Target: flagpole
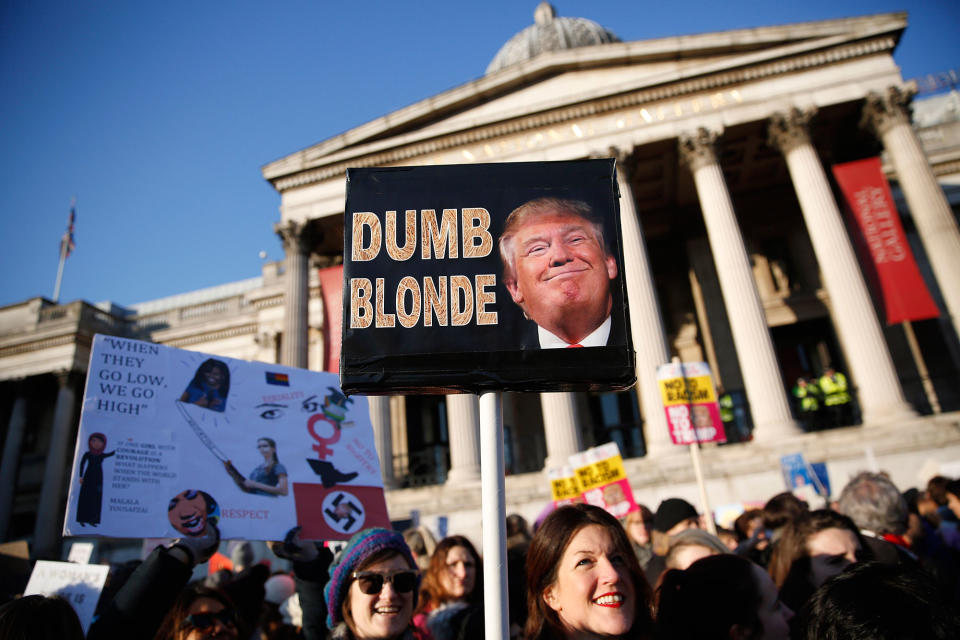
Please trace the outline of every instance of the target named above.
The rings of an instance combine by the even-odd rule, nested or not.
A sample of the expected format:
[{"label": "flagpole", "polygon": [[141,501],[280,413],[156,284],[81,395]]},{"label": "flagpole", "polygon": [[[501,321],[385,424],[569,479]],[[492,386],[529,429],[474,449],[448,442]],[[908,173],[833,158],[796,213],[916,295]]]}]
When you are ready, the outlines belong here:
[{"label": "flagpole", "polygon": [[73,239],[74,230],[76,205],[76,196],[73,196],[71,200],[70,215],[68,219],[68,224],[67,229],[61,238],[59,262],[57,275],[53,297],[53,302],[58,303],[59,299],[65,260],[69,255],[73,248],[74,237]]},{"label": "flagpole", "polygon": [[63,272],[66,255],[66,247],[67,243],[63,237],[61,241],[59,261],[58,269],[52,301],[58,304],[60,292]]}]

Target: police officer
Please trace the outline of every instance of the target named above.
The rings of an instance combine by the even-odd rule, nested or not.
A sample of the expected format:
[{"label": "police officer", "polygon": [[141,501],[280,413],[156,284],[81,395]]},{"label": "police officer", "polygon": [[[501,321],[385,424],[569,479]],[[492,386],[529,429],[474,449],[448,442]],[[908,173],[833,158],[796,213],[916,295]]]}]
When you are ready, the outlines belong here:
[{"label": "police officer", "polygon": [[815,381],[799,377],[792,390],[792,394],[796,400],[796,407],[798,416],[805,431],[817,430],[821,425],[820,412],[822,393]]},{"label": "police officer", "polygon": [[852,422],[851,407],[851,397],[848,391],[848,383],[844,374],[836,371],[833,367],[827,367],[819,380],[819,387],[823,395],[830,426],[848,425]]}]

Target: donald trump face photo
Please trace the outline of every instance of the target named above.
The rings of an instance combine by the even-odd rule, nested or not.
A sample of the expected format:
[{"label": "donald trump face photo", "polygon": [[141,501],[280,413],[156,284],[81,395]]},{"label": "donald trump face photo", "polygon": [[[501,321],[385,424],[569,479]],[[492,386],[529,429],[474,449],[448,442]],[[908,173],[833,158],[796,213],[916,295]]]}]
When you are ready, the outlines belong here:
[{"label": "donald trump face photo", "polygon": [[507,219],[499,243],[500,253],[504,268],[504,283],[513,300],[538,327],[536,345],[532,339],[530,347],[557,348],[584,346],[603,346],[607,344],[611,326],[610,316],[613,300],[610,283],[618,274],[617,262],[604,241],[602,224],[587,204],[581,201],[546,197],[532,200],[515,209]]}]

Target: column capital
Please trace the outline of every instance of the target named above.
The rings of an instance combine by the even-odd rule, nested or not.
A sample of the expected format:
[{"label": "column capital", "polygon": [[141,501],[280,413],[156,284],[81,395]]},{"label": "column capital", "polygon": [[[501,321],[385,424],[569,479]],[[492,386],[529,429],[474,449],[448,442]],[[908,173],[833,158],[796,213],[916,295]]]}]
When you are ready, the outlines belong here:
[{"label": "column capital", "polygon": [[75,383],[78,376],[75,371],[66,369],[60,369],[53,372],[60,388],[71,386]]},{"label": "column capital", "polygon": [[897,125],[910,123],[910,111],[909,106],[916,91],[915,87],[907,86],[892,86],[882,93],[870,92],[866,98],[860,123],[861,127],[874,132],[877,136],[881,136],[891,128]]},{"label": "column capital", "polygon": [[274,224],[274,230],[281,239],[284,249],[287,254],[296,253],[303,255],[309,255],[313,239],[312,225],[308,222],[303,222],[292,220],[287,221]]},{"label": "column capital", "polygon": [[810,144],[809,123],[818,111],[815,107],[800,109],[795,107],[786,112],[776,112],[771,115],[768,127],[768,144],[786,154],[798,146]]},{"label": "column capital", "polygon": [[273,330],[266,330],[254,335],[254,343],[264,348],[275,348],[277,344],[278,332]]},{"label": "column capital", "polygon": [[610,146],[608,149],[608,157],[613,157],[616,161],[616,165],[618,170],[625,179],[629,180],[633,172],[633,167],[631,161],[634,150],[634,146]]},{"label": "column capital", "polygon": [[682,162],[688,166],[691,171],[695,171],[701,167],[717,163],[716,142],[719,136],[718,132],[700,126],[695,132],[680,134],[678,141],[679,154]]}]

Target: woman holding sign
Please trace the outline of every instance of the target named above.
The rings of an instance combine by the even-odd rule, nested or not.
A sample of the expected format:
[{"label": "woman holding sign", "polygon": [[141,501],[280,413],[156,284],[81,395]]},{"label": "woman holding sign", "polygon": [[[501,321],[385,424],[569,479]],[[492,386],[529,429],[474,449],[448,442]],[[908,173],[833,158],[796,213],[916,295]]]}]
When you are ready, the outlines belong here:
[{"label": "woman holding sign", "polygon": [[583,637],[651,638],[653,628],[650,591],[624,529],[616,519],[601,508],[586,503],[559,507],[547,517],[532,539],[527,558],[528,616],[525,632],[526,640],[570,640]]},{"label": "woman holding sign", "polygon": [[258,451],[263,455],[265,462],[257,467],[251,472],[250,477],[244,481],[244,487],[251,493],[269,496],[285,496],[288,492],[288,476],[286,468],[278,462],[275,440],[265,437],[260,437],[257,442]]}]

